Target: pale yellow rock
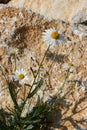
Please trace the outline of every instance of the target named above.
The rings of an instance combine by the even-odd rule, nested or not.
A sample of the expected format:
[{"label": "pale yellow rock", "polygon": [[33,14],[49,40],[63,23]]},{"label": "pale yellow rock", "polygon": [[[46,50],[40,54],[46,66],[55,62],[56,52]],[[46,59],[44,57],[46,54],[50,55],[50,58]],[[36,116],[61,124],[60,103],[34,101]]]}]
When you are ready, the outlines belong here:
[{"label": "pale yellow rock", "polygon": [[[51,97],[55,98],[56,94],[60,91],[58,91],[60,87],[63,83],[65,79],[66,73],[66,69],[63,68],[64,63],[72,62],[77,67],[71,75],[68,80],[74,80],[87,81],[87,37],[83,37],[83,38],[84,39],[80,40],[78,35],[76,36],[73,32],[70,24],[67,24],[58,20],[54,20],[50,21],[41,16],[36,14],[31,11],[21,8],[17,8],[1,5],[0,6],[0,37],[1,35],[0,42],[0,62],[1,66],[4,66],[3,71],[7,72],[5,74],[8,79],[8,81],[11,81],[11,76],[14,71],[14,60],[10,60],[9,57],[9,53],[8,49],[11,47],[15,48],[14,47],[19,49],[19,53],[17,56],[17,62],[16,60],[17,69],[21,69],[22,68],[28,72],[29,78],[28,82],[31,84],[33,80],[33,77],[31,72],[30,67],[38,67],[37,61],[40,63],[41,60],[44,55],[46,49],[48,45],[45,41],[43,43],[42,34],[45,30],[46,29],[53,28],[60,29],[64,34],[67,41],[68,39],[68,43],[64,45],[55,46],[51,48],[49,53],[46,58],[43,64],[44,68],[47,69],[51,66],[56,49],[58,49],[58,52],[56,52],[54,63],[50,71],[48,76],[46,78],[43,85],[39,90],[32,100],[32,104],[30,107],[30,111],[37,102],[38,98],[43,102],[47,101]],[[70,109],[65,110],[63,102],[63,110],[61,109],[62,113],[60,113],[59,107],[58,105],[57,111],[53,112],[53,114],[50,119],[51,119],[53,127],[53,130],[55,129],[55,128],[59,130],[59,125],[57,121],[59,120],[57,120],[59,116],[63,118],[63,116],[67,118],[66,125],[65,125],[69,130],[73,130],[75,128],[74,127],[70,121],[70,119],[75,120],[76,118],[77,124],[82,118],[84,119],[87,112],[87,102],[85,99],[86,95],[87,96],[85,92],[83,93],[80,88],[80,86],[78,86],[74,91],[74,93],[69,96],[67,100],[72,104],[69,108]],[[7,84],[1,71],[0,72],[0,108],[2,108],[6,110],[6,106],[11,107],[12,109],[13,105],[8,89]],[[13,90],[13,92],[15,88],[15,91],[20,90],[17,99],[18,97],[18,104],[20,104],[23,97],[24,87],[22,86],[17,86],[14,83]],[[73,115],[72,110],[75,105],[75,101],[79,101],[79,107],[80,105],[84,111],[82,111],[78,112],[78,108],[76,108],[75,115]],[[25,108],[25,110],[21,116],[25,116],[27,111],[29,107],[28,101]],[[67,91],[69,86],[68,81],[66,84],[67,89],[63,87],[63,91],[62,96]],[[87,128],[87,122],[85,126],[83,123],[84,128]],[[27,91],[28,93],[29,89],[27,86]],[[83,99],[80,101],[78,100],[81,98]],[[44,71],[40,74],[44,73],[45,69]],[[82,101],[82,104],[80,104],[81,101]],[[43,78],[43,75],[39,75],[42,76]],[[80,89],[80,94],[79,92]],[[61,127],[60,130],[62,129]]]},{"label": "pale yellow rock", "polygon": [[[45,16],[46,17],[56,19],[60,19],[66,21],[72,22],[73,19],[73,22],[78,22],[80,20],[82,21],[87,20],[87,0],[11,0],[11,2],[9,2],[9,4],[10,6],[23,7],[30,9],[35,12],[38,13],[39,13]],[[85,14],[85,16],[82,15]],[[79,14],[79,18],[78,16]]]}]

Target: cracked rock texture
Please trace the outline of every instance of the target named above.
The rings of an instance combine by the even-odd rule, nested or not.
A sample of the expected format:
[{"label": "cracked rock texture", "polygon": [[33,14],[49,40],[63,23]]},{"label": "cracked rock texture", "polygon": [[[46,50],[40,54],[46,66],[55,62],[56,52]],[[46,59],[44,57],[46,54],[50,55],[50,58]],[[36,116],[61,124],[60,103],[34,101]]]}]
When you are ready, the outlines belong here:
[{"label": "cracked rock texture", "polygon": [[11,2],[9,2],[10,7],[11,6],[20,7],[24,7],[28,9],[30,9],[35,12],[45,16],[45,17],[49,17],[49,19],[51,18],[55,19],[59,19],[70,22],[71,23],[77,23],[82,22],[86,20],[87,20],[87,0],[20,0],[22,1],[18,0],[11,0]]},{"label": "cracked rock texture", "polygon": [[[3,71],[6,71],[8,80],[12,79],[11,78],[11,74],[13,73],[14,66],[14,62],[13,60],[9,61],[9,48],[11,47],[15,48],[14,47],[19,49],[19,54],[17,60],[17,69],[21,69],[22,68],[26,70],[28,72],[29,76],[29,83],[32,83],[33,77],[29,68],[33,66],[36,67],[38,66],[36,61],[40,62],[43,56],[48,45],[48,44],[43,42],[42,37],[42,33],[45,29],[50,28],[56,28],[62,30],[65,36],[65,39],[69,42],[64,45],[60,45],[57,47],[52,47],[44,62],[44,68],[48,69],[49,68],[51,64],[56,51],[57,51],[56,56],[53,67],[52,68],[49,74],[49,77],[47,77],[45,83],[42,87],[38,92],[32,101],[32,106],[33,104],[34,106],[38,99],[38,96],[44,102],[48,100],[51,94],[51,97],[55,95],[58,91],[59,87],[64,81],[66,72],[62,65],[65,63],[71,62],[76,66],[77,66],[76,70],[72,73],[69,79],[70,80],[74,80],[85,81],[85,85],[87,82],[87,37],[83,37],[82,39],[79,39],[79,36],[75,35],[70,24],[63,22],[59,20],[49,20],[44,17],[29,10],[22,8],[18,8],[1,5],[0,6],[0,62],[1,66],[4,66]],[[69,130],[73,130],[76,128],[80,127],[85,129],[86,130],[87,126],[86,122],[87,118],[87,101],[85,97],[87,97],[87,94],[81,90],[81,86],[78,86],[73,95],[71,94],[67,101],[68,101],[73,105],[68,109],[69,108],[64,109],[62,113],[66,119],[66,123],[64,124],[64,128],[68,128]],[[0,107],[4,109],[8,106],[13,107],[13,106],[9,93],[7,86],[7,85],[1,72],[0,73]],[[53,120],[52,124],[53,130],[61,130],[63,127],[58,128],[60,124],[55,123],[54,118],[57,120],[56,114],[53,114]],[[23,93],[23,88],[19,86],[20,92],[18,98],[19,104]],[[77,106],[76,106],[74,101],[79,102]],[[43,7],[44,7],[46,3],[44,1]],[[67,13],[65,20],[69,15]],[[67,114],[63,114],[66,110]],[[86,120],[82,123],[81,120]],[[36,2],[37,1],[32,2],[35,4]],[[21,4],[16,3],[19,5]],[[33,7],[33,3],[32,6],[30,7]],[[51,8],[50,6],[49,9]]]}]

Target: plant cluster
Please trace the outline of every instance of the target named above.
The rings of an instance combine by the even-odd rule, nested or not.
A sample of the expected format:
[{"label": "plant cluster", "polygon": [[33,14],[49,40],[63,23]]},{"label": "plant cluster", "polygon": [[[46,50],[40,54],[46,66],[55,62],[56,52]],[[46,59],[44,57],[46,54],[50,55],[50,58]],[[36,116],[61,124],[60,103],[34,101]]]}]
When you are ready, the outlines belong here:
[{"label": "plant cluster", "polygon": [[[6,81],[8,87],[9,93],[13,102],[14,106],[14,108],[7,108],[9,112],[5,112],[2,108],[2,110],[0,110],[0,130],[34,130],[47,129],[47,117],[48,113],[52,112],[58,105],[63,103],[63,101],[66,97],[68,95],[73,92],[74,89],[76,85],[75,83],[71,83],[69,84],[69,88],[64,94],[63,90],[68,78],[75,68],[73,64],[71,63],[65,64],[65,66],[64,66],[67,70],[65,80],[59,90],[58,93],[54,99],[51,99],[51,101],[43,103],[39,103],[35,106],[33,107],[31,111],[27,111],[26,115],[22,117],[22,112],[23,114],[24,109],[26,109],[26,104],[29,99],[31,101],[34,96],[44,83],[44,80],[49,73],[51,68],[49,68],[43,76],[44,77],[39,76],[42,70],[43,68],[44,70],[43,64],[48,52],[49,52],[51,46],[52,47],[54,46],[52,45],[65,44],[66,42],[66,40],[64,40],[64,34],[60,31],[53,28],[54,29],[48,29],[43,32],[43,40],[48,43],[48,48],[47,48],[43,57],[43,58],[38,66],[37,70],[34,71],[33,68],[30,68],[33,75],[33,79],[32,84],[27,84],[26,81],[27,81],[29,77],[28,74],[23,68],[19,70],[15,69],[17,68],[16,63],[17,57],[19,50],[15,48],[14,49],[12,48],[9,50],[10,54],[10,55],[13,59],[15,64],[15,67],[11,76],[11,80],[9,81],[4,71],[2,66],[0,66],[0,69]],[[23,86],[24,86],[24,95],[21,103],[19,104],[17,99],[18,91],[14,91],[14,83],[17,83]],[[26,86],[29,87],[29,91],[26,95]],[[51,65],[51,67],[54,63],[55,57],[54,55],[54,59]],[[31,105],[30,103],[30,105],[29,108]]]}]

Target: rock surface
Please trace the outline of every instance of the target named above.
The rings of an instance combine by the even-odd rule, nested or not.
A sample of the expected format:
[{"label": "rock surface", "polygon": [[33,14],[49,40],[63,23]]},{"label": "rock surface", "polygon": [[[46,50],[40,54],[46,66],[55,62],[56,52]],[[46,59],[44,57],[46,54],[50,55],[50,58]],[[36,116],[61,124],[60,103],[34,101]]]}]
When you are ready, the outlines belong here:
[{"label": "rock surface", "polygon": [[[42,37],[42,33],[45,29],[54,28],[52,27],[62,30],[68,43],[64,45],[59,45],[58,47],[54,47],[50,49],[50,53],[47,56],[44,62],[44,68],[48,69],[50,66],[52,62],[54,56],[56,51],[56,57],[54,61],[54,65],[49,73],[49,77],[47,77],[46,82],[38,92],[36,96],[34,98],[32,104],[33,106],[37,102],[38,96],[44,102],[48,100],[50,96],[54,96],[58,91],[59,87],[64,82],[65,78],[66,71],[63,67],[64,63],[72,62],[77,68],[71,75],[69,79],[70,80],[79,80],[80,82],[84,81],[86,84],[87,80],[87,37],[83,37],[82,39],[79,39],[79,36],[74,34],[72,30],[72,27],[68,24],[59,20],[52,20],[50,21],[42,16],[38,14],[36,14],[29,10],[22,8],[18,8],[1,5],[0,6],[0,62],[1,66],[4,66],[3,71],[5,67],[8,79],[11,79],[11,75],[13,72],[14,65],[14,61],[13,60],[9,61],[9,48],[11,47],[15,48],[14,47],[19,49],[19,54],[17,60],[17,69],[21,69],[22,68],[28,72],[29,76],[30,77],[28,82],[32,84],[33,77],[30,70],[30,67],[35,66],[33,67],[38,67],[36,60],[40,63],[40,62],[45,52],[48,45],[48,44],[43,42]],[[86,129],[87,125],[85,121],[81,123],[81,120],[87,120],[87,101],[85,97],[87,96],[85,92],[84,92],[80,89],[81,85],[75,89],[74,95],[70,95],[70,103],[72,103],[72,107],[68,108],[71,109],[65,115],[64,113],[64,117],[66,117],[66,122],[64,128],[72,129],[73,130],[78,127],[80,127]],[[1,72],[0,73],[0,107],[6,109],[6,105],[7,106],[13,107],[12,101],[10,97],[7,85]],[[23,93],[23,88],[19,86],[20,92],[18,97],[19,103]],[[53,130],[59,130],[57,122],[56,123],[54,122],[52,128],[53,126]],[[75,107],[75,102],[79,101],[79,105]],[[60,130],[61,130],[62,126],[60,126]],[[64,110],[62,111],[65,113]],[[69,101],[68,98],[67,101]]]},{"label": "rock surface", "polygon": [[87,0],[46,0],[48,1],[44,0],[20,0],[22,1],[18,0],[10,0],[12,1],[8,4],[11,6],[20,7],[24,7],[28,9],[30,9],[35,12],[38,13],[39,13],[45,16],[46,17],[56,19],[60,19],[66,21],[68,21],[72,23],[76,23],[81,22],[87,20]]}]

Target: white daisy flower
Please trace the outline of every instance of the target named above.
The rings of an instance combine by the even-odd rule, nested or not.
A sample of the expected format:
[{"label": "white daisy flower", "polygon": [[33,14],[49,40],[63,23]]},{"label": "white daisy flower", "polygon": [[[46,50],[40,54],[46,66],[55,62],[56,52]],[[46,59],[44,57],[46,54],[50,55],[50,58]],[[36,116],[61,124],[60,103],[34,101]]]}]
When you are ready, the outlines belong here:
[{"label": "white daisy flower", "polygon": [[69,63],[65,63],[61,66],[65,69],[68,70],[68,68],[70,72],[72,72],[76,69],[76,65],[75,67],[74,64],[70,62]]},{"label": "white daisy flower", "polygon": [[9,53],[15,55],[16,55],[20,52],[19,51],[17,48],[12,48],[12,46],[9,50]]},{"label": "white daisy flower", "polygon": [[43,32],[42,37],[44,41],[50,43],[48,44],[55,45],[56,43],[56,45],[60,43],[63,43],[61,44],[65,43],[64,36],[64,34],[59,30],[57,30],[53,28],[52,30],[52,28],[50,29],[45,30],[45,32]]},{"label": "white daisy flower", "polygon": [[19,81],[20,84],[25,83],[26,80],[28,80],[28,77],[26,72],[22,69],[20,70],[16,70],[14,74],[12,75],[12,79],[15,81]]}]

